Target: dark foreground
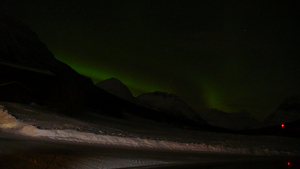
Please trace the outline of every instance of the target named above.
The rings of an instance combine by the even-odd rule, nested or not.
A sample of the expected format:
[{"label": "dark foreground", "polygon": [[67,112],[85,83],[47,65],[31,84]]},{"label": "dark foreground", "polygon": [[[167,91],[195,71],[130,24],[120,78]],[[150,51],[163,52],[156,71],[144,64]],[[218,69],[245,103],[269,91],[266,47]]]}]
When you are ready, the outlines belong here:
[{"label": "dark foreground", "polygon": [[145,167],[134,167],[132,168],[143,169],[242,169],[268,169],[266,168],[275,169],[299,169],[299,158],[293,157],[295,158],[288,158],[280,157],[278,158],[263,158],[260,160],[251,160],[251,159],[239,161],[223,162],[211,162],[207,163],[203,162],[197,163],[181,163],[166,165],[147,166]]},{"label": "dark foreground", "polygon": [[[241,155],[219,154],[203,152],[189,152],[137,149],[117,147],[101,146],[93,144],[74,143],[49,140],[36,139],[0,132],[0,168],[5,168],[15,169],[19,168],[30,169],[44,168],[48,169],[61,168],[140,168],[206,168],[214,169],[233,168],[255,169],[264,168],[282,169],[287,168],[300,168],[300,157],[296,156],[255,156]],[[287,165],[289,161],[291,165]]]}]

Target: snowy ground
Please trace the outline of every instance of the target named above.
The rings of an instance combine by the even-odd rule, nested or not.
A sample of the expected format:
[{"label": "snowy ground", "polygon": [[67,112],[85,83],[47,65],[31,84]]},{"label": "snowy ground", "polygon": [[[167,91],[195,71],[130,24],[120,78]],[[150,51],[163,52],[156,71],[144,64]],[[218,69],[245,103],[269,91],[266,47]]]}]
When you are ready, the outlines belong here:
[{"label": "snowy ground", "polygon": [[[20,136],[9,133],[4,133],[0,132],[0,142],[1,148],[0,157],[0,168],[4,168],[17,169],[21,168],[36,169],[45,168],[50,169],[55,168],[88,169],[103,168],[101,169],[112,168],[126,168],[130,167],[155,168],[190,168],[191,164],[195,168],[200,168],[221,169],[228,168],[233,169],[237,168],[252,169],[258,166],[265,168],[276,168],[280,169],[287,168],[287,162],[291,162],[293,166],[299,166],[295,157],[291,156],[254,156],[235,154],[212,153],[191,151],[174,151],[154,150],[138,148],[139,149],[121,147],[107,146],[96,144],[79,143],[29,137]],[[289,169],[296,168],[288,166]]]},{"label": "snowy ground", "polygon": [[[0,113],[0,127],[2,132],[6,133],[7,137],[12,137],[11,134],[18,136],[18,140],[21,136],[25,138],[48,140],[58,140],[69,143],[84,144],[135,149],[181,152],[195,152],[236,154],[268,156],[281,155],[300,155],[300,147],[299,145],[300,139],[290,138],[286,138],[278,136],[250,136],[187,130],[179,129],[162,124],[134,117],[128,117],[128,119],[116,119],[98,115],[92,112],[85,112],[87,118],[80,120],[53,113],[45,108],[33,105],[26,105],[13,103],[1,102]],[[97,158],[90,158],[87,163],[101,163],[102,168],[110,168],[140,166],[145,165],[174,163],[174,160],[178,162],[178,158],[174,158],[173,160],[149,159],[145,160],[136,158],[135,159],[117,158],[113,156],[102,161]],[[0,153],[5,153],[5,146],[1,146]],[[85,165],[82,160],[77,166],[78,168],[86,168],[88,167],[78,167],[80,164]],[[1,134],[3,139],[5,134]]]}]

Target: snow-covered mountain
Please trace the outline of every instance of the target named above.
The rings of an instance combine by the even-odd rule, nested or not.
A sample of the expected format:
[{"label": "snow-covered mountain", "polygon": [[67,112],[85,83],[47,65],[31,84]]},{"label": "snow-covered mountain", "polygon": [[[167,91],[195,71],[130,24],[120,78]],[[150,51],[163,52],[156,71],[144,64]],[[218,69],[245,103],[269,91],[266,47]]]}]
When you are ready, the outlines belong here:
[{"label": "snow-covered mountain", "polygon": [[111,78],[99,82],[95,84],[97,86],[108,92],[125,100],[132,101],[130,102],[135,102],[135,98],[132,94],[131,92],[126,85],[125,85],[119,80],[115,78]]},{"label": "snow-covered mountain", "polygon": [[296,95],[296,96],[289,97],[284,100],[280,105],[277,110],[277,111],[267,117],[263,122],[263,126],[270,126],[279,125],[285,123],[289,123],[295,121],[300,120],[300,95]]},{"label": "snow-covered mountain", "polygon": [[255,129],[278,125],[282,123],[286,123],[295,121],[300,119],[299,106],[299,97],[292,97],[285,99],[276,112],[271,115],[262,122],[255,119],[250,113],[246,111],[242,111],[233,113],[229,113],[225,112],[215,109],[211,109],[201,110],[197,112],[186,103],[182,99],[175,95],[164,92],[157,91],[152,93],[148,93],[142,94],[136,98],[132,96],[130,90],[119,80],[115,78],[111,78],[98,83],[96,86],[100,87],[108,92],[121,98],[136,104],[142,106],[155,110],[173,117],[190,120],[200,124],[208,124],[212,126],[223,128],[236,131],[241,130]]},{"label": "snow-covered mountain", "polygon": [[133,97],[129,89],[119,80],[115,78],[111,78],[100,82],[95,85],[101,88],[112,94],[124,99],[132,102],[136,104],[156,110],[168,115],[178,118],[190,120],[200,124],[209,124],[213,126],[219,127],[231,130],[241,130],[257,128],[260,126],[258,121],[254,118],[247,112],[243,111],[235,113],[228,113],[214,109],[204,110],[197,112],[192,108],[185,102],[180,98],[174,94],[163,92],[158,91],[151,93],[140,94],[137,98]]},{"label": "snow-covered mountain", "polygon": [[214,109],[204,110],[197,112],[194,110],[186,103],[176,95],[163,92],[154,92],[150,93],[143,94],[137,97],[137,99],[142,100],[148,103],[152,108],[157,109],[163,112],[169,113],[169,114],[183,118],[187,118],[203,124],[207,123],[213,126],[219,127],[232,130],[242,130],[256,128],[259,126],[259,122],[248,113],[249,112],[243,111],[235,113],[228,113],[218,110]]},{"label": "snow-covered mountain", "polygon": [[206,109],[208,110],[203,110],[197,113],[207,122],[211,125],[214,126],[220,127],[232,130],[242,130],[258,128],[260,123],[259,121],[258,121],[246,111],[244,111],[233,113],[228,113],[215,109]]},{"label": "snow-covered mountain", "polygon": [[141,100],[147,103],[152,109],[156,109],[169,115],[184,119],[188,119],[192,121],[194,121],[200,124],[206,124],[205,120],[198,116],[196,111],[192,109],[189,105],[176,95],[164,92],[155,91],[157,92],[141,94],[136,99]]},{"label": "snow-covered mountain", "polygon": [[280,105],[277,110],[288,111],[296,111],[300,113],[300,95],[296,95],[289,97],[285,98],[283,102]]},{"label": "snow-covered mountain", "polygon": [[104,80],[97,83],[94,85],[104,90],[113,95],[130,102],[143,107],[151,108],[151,106],[144,101],[136,98],[136,97],[133,96],[131,92],[126,85],[122,83],[119,79],[115,78],[111,78]]}]

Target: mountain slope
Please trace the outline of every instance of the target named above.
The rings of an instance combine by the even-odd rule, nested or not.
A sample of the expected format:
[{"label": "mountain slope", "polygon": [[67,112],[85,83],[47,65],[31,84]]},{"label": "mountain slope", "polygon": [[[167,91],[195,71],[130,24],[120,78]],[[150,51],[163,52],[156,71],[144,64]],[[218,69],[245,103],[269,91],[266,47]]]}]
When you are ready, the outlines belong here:
[{"label": "mountain slope", "polygon": [[[16,83],[21,85],[15,85],[23,90],[28,90],[31,92],[23,92],[29,95],[26,99],[29,99],[30,102],[38,102],[39,104],[54,108],[69,115],[76,115],[80,116],[82,113],[81,108],[93,109],[100,113],[120,117],[124,111],[137,112],[149,112],[159,113],[144,107],[139,106],[115,96],[94,85],[90,78],[84,76],[79,74],[68,65],[56,59],[47,47],[27,25],[13,18],[0,12],[0,69],[2,73],[0,81],[0,91],[5,86],[15,87],[10,85]],[[28,100],[16,100],[7,100],[7,95],[2,95],[0,92],[0,101],[17,101],[23,103],[28,103]],[[10,92],[14,92],[13,88]]]}]

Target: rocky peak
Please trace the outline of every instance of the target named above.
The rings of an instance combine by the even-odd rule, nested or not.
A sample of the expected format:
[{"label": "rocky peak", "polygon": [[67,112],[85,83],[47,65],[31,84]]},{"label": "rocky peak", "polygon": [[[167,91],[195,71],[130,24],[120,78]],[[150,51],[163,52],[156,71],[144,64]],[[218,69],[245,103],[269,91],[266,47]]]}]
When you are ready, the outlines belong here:
[{"label": "rocky peak", "polygon": [[96,84],[95,85],[112,94],[126,100],[133,102],[135,98],[134,98],[132,94],[126,85],[125,85],[119,80],[115,78],[112,78],[101,81]]},{"label": "rocky peak", "polygon": [[266,126],[279,125],[283,123],[287,123],[295,121],[300,119],[300,97],[299,95],[295,95],[295,96],[288,97],[281,103],[276,112],[275,112],[267,117],[264,121],[264,123]]},{"label": "rocky peak", "polygon": [[277,110],[290,111],[298,111],[296,112],[300,113],[300,95],[294,95],[296,96],[292,96],[285,99],[278,108]]}]

